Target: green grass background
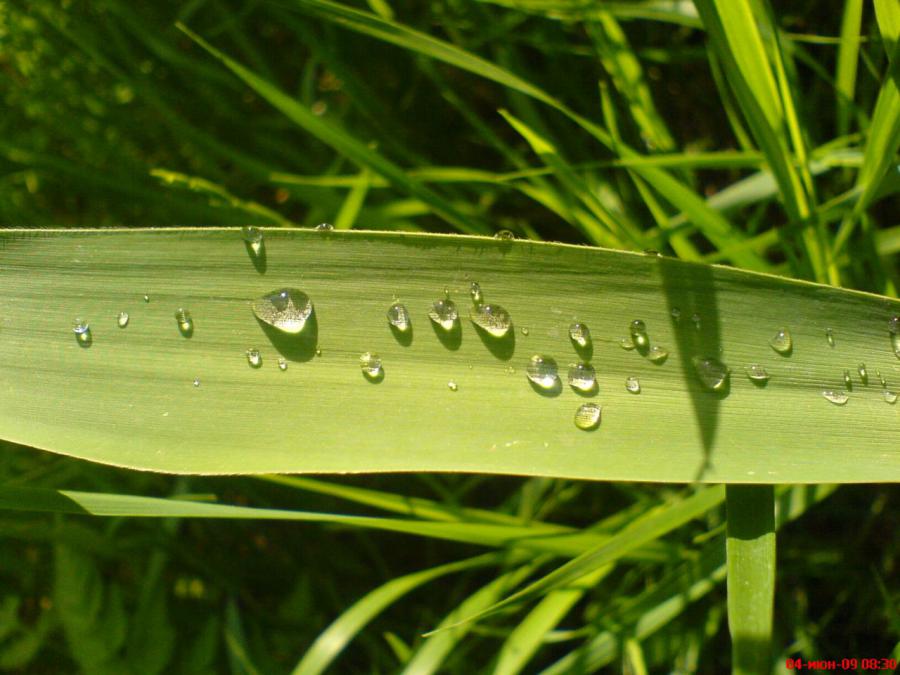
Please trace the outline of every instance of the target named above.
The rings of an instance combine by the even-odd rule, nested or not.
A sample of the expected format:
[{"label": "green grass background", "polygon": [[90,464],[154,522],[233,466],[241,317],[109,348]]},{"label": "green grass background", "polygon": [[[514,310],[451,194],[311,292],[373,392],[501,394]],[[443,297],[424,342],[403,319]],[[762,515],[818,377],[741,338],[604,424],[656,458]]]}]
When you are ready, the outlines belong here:
[{"label": "green grass background", "polygon": [[[572,3],[553,0],[386,2],[335,5],[320,1],[151,3],[12,1],[0,7],[0,70],[4,111],[0,118],[0,224],[42,227],[261,225],[304,228],[326,220],[344,228],[476,233],[508,229],[522,237],[661,252],[689,260],[718,262],[897,297],[900,227],[897,222],[898,64],[900,13],[892,2],[795,3]],[[708,488],[436,474],[341,478],[179,478],[115,470],[4,443],[0,457],[0,667],[14,672],[267,673],[316,672],[334,656],[333,672],[580,672],[723,672],[732,664],[724,585],[724,491]],[[897,490],[893,484],[781,490],[773,656],[776,672],[786,657],[856,658],[900,655]],[[531,602],[426,639],[422,633],[468,617],[597,545],[603,547],[580,579],[531,594]],[[297,522],[270,521],[271,513],[227,511],[227,505],[290,510]],[[192,498],[190,506],[116,498],[115,494]]]}]

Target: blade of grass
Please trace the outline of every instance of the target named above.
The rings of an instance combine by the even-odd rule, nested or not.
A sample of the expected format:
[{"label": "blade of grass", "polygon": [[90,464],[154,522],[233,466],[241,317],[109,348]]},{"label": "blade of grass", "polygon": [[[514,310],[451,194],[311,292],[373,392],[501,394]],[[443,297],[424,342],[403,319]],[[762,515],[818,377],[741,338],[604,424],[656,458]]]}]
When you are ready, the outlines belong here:
[{"label": "blade of grass", "polygon": [[857,71],[857,66],[859,59],[860,37],[864,4],[862,0],[845,0],[841,26],[841,38],[839,44],[835,78],[838,95],[836,99],[837,110],[836,114],[838,135],[846,135],[850,129],[850,118],[854,105]]}]

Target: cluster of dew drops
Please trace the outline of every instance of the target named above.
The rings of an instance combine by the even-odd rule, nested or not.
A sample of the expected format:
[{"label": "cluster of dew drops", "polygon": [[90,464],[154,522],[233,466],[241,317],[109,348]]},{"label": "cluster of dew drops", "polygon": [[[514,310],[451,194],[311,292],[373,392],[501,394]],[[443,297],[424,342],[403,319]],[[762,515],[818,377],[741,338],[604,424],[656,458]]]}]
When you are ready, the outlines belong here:
[{"label": "cluster of dew drops", "polygon": [[[298,335],[305,330],[314,311],[312,300],[299,289],[285,288],[264,295],[251,303],[252,311],[259,320],[285,334]],[[584,359],[570,364],[567,376],[568,385],[580,395],[591,395],[599,392],[596,371],[589,361],[593,348],[590,330],[585,323],[576,322],[569,325],[568,336],[574,349]],[[476,327],[491,338],[502,339],[514,328],[509,311],[497,304],[484,302],[484,295],[478,281],[470,283],[471,306],[468,317]],[[669,352],[665,347],[651,343],[645,322],[637,318],[628,325],[628,334],[618,342],[623,349],[636,351],[653,363],[661,365],[669,358]],[[539,392],[557,391],[562,388],[557,362],[546,354],[533,354],[526,365],[525,374],[532,387]],[[731,370],[715,356],[694,356],[691,361],[699,381],[708,391],[719,392],[726,388]],[[446,288],[443,297],[434,301],[427,315],[437,328],[448,333],[457,329],[460,313]],[[574,424],[579,430],[591,431],[600,427],[602,407],[599,403],[589,401],[579,406],[574,415]],[[386,316],[391,330],[401,335],[408,335],[413,323],[405,304],[395,300],[387,309]],[[380,382],[385,374],[381,356],[367,351],[358,358],[362,375],[371,382]],[[822,396],[832,404],[842,406],[848,403],[854,385],[849,369],[843,371],[843,388],[822,390]],[[779,329],[768,342],[772,349],[786,357],[793,351],[793,339],[787,327]],[[257,227],[242,227],[242,237],[251,255],[261,255],[264,235]],[[192,337],[195,322],[188,308],[179,307],[173,312],[177,328],[183,337]],[[78,317],[72,326],[75,337],[82,348],[91,346],[93,339],[89,323]],[[752,362],[745,367],[746,377],[755,384],[763,386],[771,379],[765,367]],[[900,316],[894,316],[887,321],[892,353],[900,359]],[[889,388],[883,376],[876,369],[875,376],[880,381],[884,402],[895,404],[899,395]],[[262,368],[262,353],[254,346],[244,352],[250,368]],[[630,394],[641,394],[641,383],[636,376],[628,376],[623,385]],[[869,373],[864,363],[857,366],[857,377],[865,387],[869,382]],[[130,315],[122,310],[116,318],[119,329],[129,326]],[[836,346],[833,329],[825,328],[825,338],[830,347]],[[671,310],[672,319],[676,324],[681,322],[681,310],[676,307]],[[696,312],[690,317],[695,329],[701,329],[701,317]],[[507,241],[514,236],[505,229],[494,236]],[[287,371],[287,360],[281,356],[278,360],[278,369]],[[329,231],[334,228],[326,222],[315,227],[318,231]],[[459,391],[457,383],[451,379],[447,385],[451,392]],[[199,376],[191,383],[198,388],[201,382]],[[149,295],[143,295],[144,303],[150,303]],[[522,333],[528,336],[528,328],[522,328]]]}]

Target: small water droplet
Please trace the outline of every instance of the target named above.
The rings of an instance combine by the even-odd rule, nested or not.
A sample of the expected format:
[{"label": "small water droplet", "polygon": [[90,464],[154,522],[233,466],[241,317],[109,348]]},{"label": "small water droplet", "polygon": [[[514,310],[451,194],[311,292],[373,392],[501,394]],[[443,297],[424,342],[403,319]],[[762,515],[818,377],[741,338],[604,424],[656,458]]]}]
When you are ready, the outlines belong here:
[{"label": "small water droplet", "polygon": [[663,363],[669,357],[669,352],[666,348],[656,345],[649,350],[647,357],[651,362],[658,363]]},{"label": "small water droplet", "polygon": [[143,299],[145,303],[149,303],[150,301],[150,296],[145,294],[143,297]]},{"label": "small water droplet", "polygon": [[886,380],[879,370],[876,369],[875,374],[876,372],[876,377],[878,378],[882,388],[886,388],[887,386]]},{"label": "small water droplet", "polygon": [[780,328],[769,341],[770,346],[777,352],[781,354],[787,354],[791,352],[793,344],[790,332],[787,328]]},{"label": "small water droplet", "polygon": [[890,325],[891,331],[890,329],[891,346],[894,353],[897,358],[900,358],[900,326],[895,325],[900,317],[893,317],[892,322],[896,322]]},{"label": "small water droplet", "polygon": [[456,382],[452,380],[448,382],[448,389],[453,392],[459,391],[458,390],[458,386]]},{"label": "small water droplet", "polygon": [[890,318],[888,322],[888,329],[891,334],[895,335],[900,334],[900,315],[897,315]]},{"label": "small water droplet", "polygon": [[635,345],[631,337],[624,337],[620,339],[619,343],[622,349],[630,351],[635,349]]},{"label": "small water droplet", "polygon": [[382,360],[377,354],[366,352],[361,355],[359,360],[361,369],[363,374],[367,379],[372,380],[378,379],[383,375]]},{"label": "small water droplet", "polygon": [[524,336],[528,336],[530,333],[530,331],[528,327],[523,327],[522,326],[521,331]]},{"label": "small water droplet", "polygon": [[661,253],[657,250],[648,248],[643,250],[643,254],[647,256],[656,257],[661,257]]},{"label": "small water droplet", "polygon": [[472,281],[470,285],[470,295],[473,303],[477,304],[481,304],[483,300],[483,296],[482,291],[480,285],[477,281]]},{"label": "small water droplet", "polygon": [[458,319],[458,312],[455,303],[449,299],[439,299],[434,302],[431,309],[429,310],[428,315],[431,321],[446,331],[452,331]]},{"label": "small water droplet", "polygon": [[241,230],[241,234],[243,239],[250,247],[254,255],[259,255],[263,245],[263,235],[259,228],[251,226],[244,226]]},{"label": "small water droplet", "polygon": [[699,378],[703,386],[713,391],[719,391],[723,389],[727,382],[730,372],[727,366],[717,359],[713,357],[694,357],[692,361]]},{"label": "small water droplet", "polygon": [[321,357],[322,355],[322,351],[319,347],[315,350],[315,354],[317,357]]},{"label": "small water droplet", "polygon": [[571,365],[568,372],[568,383],[573,389],[583,392],[590,392],[596,388],[596,373],[594,367],[589,364],[581,362]]},{"label": "small water droplet", "polygon": [[314,310],[313,304],[308,296],[302,291],[291,288],[284,288],[265,295],[253,301],[252,310],[255,316],[261,321],[285,333],[292,334],[298,334],[302,332]]},{"label": "small water droplet", "polygon": [[556,362],[551,358],[533,354],[526,369],[526,375],[529,380],[540,388],[547,390],[554,388],[558,382],[558,368]]},{"label": "small water droplet", "polygon": [[584,349],[588,348],[590,345],[592,340],[590,330],[586,324],[580,322],[576,322],[571,324],[568,331],[570,339],[577,347]]},{"label": "small water droplet", "polygon": [[640,320],[633,320],[630,325],[630,334],[633,344],[640,350],[646,350],[649,344],[649,339],[644,321]]},{"label": "small water droplet", "polygon": [[885,389],[883,391],[883,398],[885,402],[892,405],[896,403],[898,399],[898,394],[891,390]]},{"label": "small water droplet", "polygon": [[262,358],[260,353],[258,349],[254,348],[246,349],[246,357],[249,365],[254,368],[259,368],[262,364]]},{"label": "small water droplet", "polygon": [[825,329],[825,334],[828,345],[833,348],[835,344],[833,329],[829,327]]},{"label": "small water droplet", "polygon": [[278,366],[279,370],[284,371],[286,371],[288,367],[288,363],[284,357],[279,357],[278,362]]},{"label": "small water droplet", "polygon": [[638,378],[634,376],[630,376],[626,378],[625,385],[626,390],[631,393],[636,394],[640,393],[641,389],[641,386]]},{"label": "small water droplet", "polygon": [[76,318],[73,324],[73,331],[79,344],[85,347],[89,347],[92,343],[92,335],[89,324],[87,321],[81,318]]},{"label": "small water droplet", "polygon": [[863,385],[868,385],[868,374],[866,366],[863,362],[858,365],[858,373],[861,381]]},{"label": "small water droplet", "polygon": [[701,326],[701,318],[699,314],[695,313],[691,315],[691,320],[695,328],[695,329],[700,330]]},{"label": "small water droplet", "polygon": [[511,240],[515,239],[515,234],[509,230],[504,229],[500,230],[493,235],[493,238],[503,240]]},{"label": "small water droplet", "polygon": [[198,377],[193,380],[193,385],[194,387],[198,387],[201,385],[201,381],[199,377]]},{"label": "small water droplet", "polygon": [[123,311],[118,314],[117,319],[117,323],[118,327],[123,328],[127,327],[130,319],[128,312]]},{"label": "small water droplet", "polygon": [[189,310],[182,308],[178,308],[174,314],[179,330],[183,336],[190,337],[193,332],[193,320]]},{"label": "small water droplet", "polygon": [[849,401],[849,396],[844,391],[838,390],[824,390],[821,395],[830,402],[836,405],[844,405]]},{"label": "small water droplet", "polygon": [[470,319],[477,326],[492,336],[499,338],[505,336],[509,331],[512,325],[512,321],[508,312],[501,306],[494,304],[480,304],[470,309]]},{"label": "small water droplet", "polygon": [[748,378],[755,382],[765,382],[769,380],[770,376],[763,366],[756,364],[751,364],[746,367],[746,371]]},{"label": "small water droplet", "polygon": [[594,403],[583,403],[577,410],[574,417],[575,426],[579,429],[587,431],[595,429],[600,425],[601,419],[601,405]]},{"label": "small water droplet", "polygon": [[399,331],[404,333],[410,329],[411,325],[411,320],[407,308],[398,301],[391,305],[387,311],[387,317],[389,324]]},{"label": "small water droplet", "polygon": [[681,310],[677,307],[673,307],[670,313],[672,318],[676,323],[680,322],[681,316]]},{"label": "small water droplet", "polygon": [[325,222],[316,225],[314,229],[317,231],[330,231],[334,230],[334,226],[332,224]]},{"label": "small water droplet", "polygon": [[848,390],[852,390],[852,381],[849,370],[845,369],[843,373],[843,379],[845,386]]}]

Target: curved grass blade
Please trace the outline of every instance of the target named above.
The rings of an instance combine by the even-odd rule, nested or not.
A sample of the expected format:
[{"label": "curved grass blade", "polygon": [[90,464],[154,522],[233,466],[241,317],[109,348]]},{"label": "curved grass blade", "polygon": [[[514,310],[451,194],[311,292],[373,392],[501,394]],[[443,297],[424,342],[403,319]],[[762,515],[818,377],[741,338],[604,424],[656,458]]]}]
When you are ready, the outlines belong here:
[{"label": "curved grass blade", "polygon": [[[461,471],[616,480],[798,483],[898,481],[900,465],[895,443],[898,408],[885,403],[875,370],[894,388],[900,380],[900,361],[892,354],[887,320],[900,312],[898,300],[762,275],[651,256],[555,244],[435,235],[274,229],[265,231],[267,265],[263,275],[250,258],[239,231],[231,229],[93,231],[7,230],[0,232],[0,285],[4,312],[0,344],[0,438],[112,465],[167,472],[208,474],[423,471]],[[591,329],[600,390],[587,396],[604,406],[600,428],[586,433],[573,424],[574,411],[587,399],[566,387],[541,395],[523,374],[532,354],[547,354],[564,366],[579,359],[567,335],[574,320],[584,321]],[[427,319],[428,307],[448,289],[465,316],[470,280],[480,281],[488,302],[501,304],[512,316],[514,330],[498,341],[461,321],[453,342]],[[315,303],[316,331],[297,340],[264,330],[251,312],[252,300],[281,287],[300,287]],[[661,365],[619,347],[632,319],[645,320],[651,343],[668,348],[671,356]],[[692,366],[692,357],[718,354],[733,373],[720,391],[706,391]],[[846,407],[823,399],[822,390],[843,387],[842,372],[864,362],[873,376],[856,386]],[[397,295],[412,315],[412,338],[397,340],[384,315]],[[385,376],[379,384],[366,381],[359,368],[359,355],[367,351],[381,354]],[[774,352],[768,342],[782,326],[791,329],[794,347],[789,356]],[[761,363],[772,377],[766,386],[754,385],[742,372],[751,363]],[[181,306],[193,312],[193,334],[184,338],[172,314]],[[85,349],[71,330],[78,316],[90,322],[93,344]],[[245,350],[261,349],[262,368],[248,367]],[[635,396],[623,386],[628,376],[639,377],[643,391]],[[120,310],[131,315],[127,329],[115,326]],[[829,348],[824,329],[831,328],[840,348]],[[757,443],[763,425],[767,442]]]}]

